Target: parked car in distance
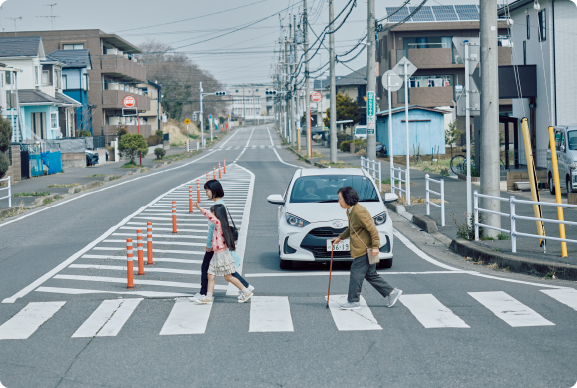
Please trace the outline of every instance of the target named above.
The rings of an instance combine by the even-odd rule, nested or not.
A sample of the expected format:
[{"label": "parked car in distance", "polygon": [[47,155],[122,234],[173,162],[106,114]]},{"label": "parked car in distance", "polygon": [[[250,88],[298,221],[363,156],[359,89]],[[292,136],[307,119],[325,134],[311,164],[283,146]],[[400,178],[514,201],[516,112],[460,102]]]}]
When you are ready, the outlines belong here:
[{"label": "parked car in distance", "polygon": [[[577,125],[573,126],[558,126],[554,127],[555,135],[555,142],[557,157],[560,186],[565,189],[567,193],[577,192]],[[549,147],[547,155],[547,166],[549,190],[552,195],[555,195],[555,190],[552,165],[551,152]]]},{"label": "parked car in distance", "polygon": [[367,137],[367,129],[366,125],[358,125],[355,129],[354,134],[354,138],[357,139],[366,139]]},{"label": "parked car in distance", "polygon": [[[380,268],[391,268],[393,258],[393,226],[384,203],[397,201],[398,197],[391,193],[385,193],[381,196],[371,176],[365,170],[351,168],[349,169],[300,169],[296,171],[284,195],[271,195],[266,199],[270,204],[280,205],[278,210],[279,262],[281,269],[291,269],[294,261],[315,262],[328,262],[331,257],[330,241],[347,229],[348,222],[345,210],[341,208],[338,202],[338,189],[351,185],[359,194],[359,203],[369,211],[374,221],[379,234],[380,244],[379,250]],[[348,239],[335,246],[334,261],[352,261]]]}]

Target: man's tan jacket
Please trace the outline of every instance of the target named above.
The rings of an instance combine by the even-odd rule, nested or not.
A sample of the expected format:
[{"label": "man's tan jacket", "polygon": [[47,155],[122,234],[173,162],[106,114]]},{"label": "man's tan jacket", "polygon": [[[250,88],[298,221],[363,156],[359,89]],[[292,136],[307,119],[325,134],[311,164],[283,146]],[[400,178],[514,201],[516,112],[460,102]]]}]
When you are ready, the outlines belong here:
[{"label": "man's tan jacket", "polygon": [[[346,239],[350,237],[351,243],[351,258],[357,258],[367,254],[366,248],[378,249],[380,244],[378,232],[371,216],[367,209],[357,203],[356,205],[346,210],[349,221],[349,227],[343,232],[339,236],[340,239]],[[359,236],[363,241],[362,243],[359,239]],[[356,235],[355,233],[352,229],[356,230]]]}]

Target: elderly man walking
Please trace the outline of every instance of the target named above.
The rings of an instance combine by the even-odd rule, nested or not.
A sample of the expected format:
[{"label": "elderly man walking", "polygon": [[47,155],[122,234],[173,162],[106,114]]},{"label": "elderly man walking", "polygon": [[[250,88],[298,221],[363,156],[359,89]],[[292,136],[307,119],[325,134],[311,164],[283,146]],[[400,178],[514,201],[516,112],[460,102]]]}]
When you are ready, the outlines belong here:
[{"label": "elderly man walking", "polygon": [[364,279],[368,281],[380,294],[388,300],[388,307],[392,307],[397,301],[403,291],[390,286],[376,271],[376,264],[378,260],[372,260],[373,257],[378,256],[380,242],[378,232],[371,216],[366,208],[358,204],[359,198],[358,193],[351,187],[344,187],[338,190],[339,204],[346,210],[348,221],[348,228],[331,242],[336,244],[350,237],[351,243],[351,254],[353,261],[351,266],[348,298],[348,302],[339,307],[345,310],[361,310],[360,295]]}]

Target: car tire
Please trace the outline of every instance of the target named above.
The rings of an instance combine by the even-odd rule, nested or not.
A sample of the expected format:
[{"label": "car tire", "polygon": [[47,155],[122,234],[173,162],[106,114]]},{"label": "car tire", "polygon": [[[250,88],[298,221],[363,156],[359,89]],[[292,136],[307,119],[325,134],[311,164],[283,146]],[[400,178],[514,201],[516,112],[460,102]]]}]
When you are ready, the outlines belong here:
[{"label": "car tire", "polygon": [[551,195],[555,195],[555,190],[554,181],[552,176],[550,173],[549,178],[549,190]]},{"label": "car tire", "polygon": [[384,259],[379,261],[378,266],[378,268],[392,268],[393,258],[388,258],[390,259]]}]

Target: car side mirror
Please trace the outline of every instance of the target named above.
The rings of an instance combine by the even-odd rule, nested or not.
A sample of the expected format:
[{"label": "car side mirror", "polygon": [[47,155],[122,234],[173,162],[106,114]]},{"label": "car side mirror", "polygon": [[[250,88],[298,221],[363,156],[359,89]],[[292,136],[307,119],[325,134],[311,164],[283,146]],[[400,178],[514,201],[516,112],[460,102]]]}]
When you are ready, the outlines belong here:
[{"label": "car side mirror", "polygon": [[268,202],[275,205],[284,205],[285,203],[285,202],[282,196],[278,194],[273,194],[275,195],[270,195],[267,199]]},{"label": "car side mirror", "polygon": [[566,146],[562,145],[561,144],[560,149],[561,152],[565,152],[565,147]]},{"label": "car side mirror", "polygon": [[390,193],[383,193],[382,196],[384,203],[390,203],[395,202],[398,200],[398,196],[396,194]]}]

